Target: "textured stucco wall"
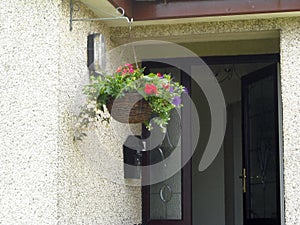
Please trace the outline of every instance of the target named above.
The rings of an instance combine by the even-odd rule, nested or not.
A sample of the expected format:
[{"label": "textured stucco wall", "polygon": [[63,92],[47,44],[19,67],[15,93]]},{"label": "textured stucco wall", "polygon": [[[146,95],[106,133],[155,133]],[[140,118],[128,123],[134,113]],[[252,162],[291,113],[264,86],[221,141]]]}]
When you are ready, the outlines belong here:
[{"label": "textured stucco wall", "polygon": [[[141,219],[141,196],[139,187],[132,187],[124,185],[122,161],[122,142],[118,139],[117,132],[110,127],[103,126],[98,130],[97,135],[90,134],[83,143],[73,142],[73,123],[71,119],[72,114],[80,96],[82,82],[87,80],[88,76],[86,64],[86,42],[87,34],[91,31],[102,33],[106,36],[108,48],[112,47],[109,36],[109,28],[101,23],[93,23],[75,22],[73,31],[69,33],[69,23],[68,25],[69,14],[68,3],[64,3],[62,7],[61,21],[60,26],[59,91],[59,149],[58,204],[59,211],[58,213],[60,224],[110,224],[114,225],[140,223]],[[96,17],[83,7],[81,9],[77,17]]]},{"label": "textured stucco wall", "polygon": [[[86,65],[86,41],[88,33],[92,31],[105,33],[109,47],[109,29],[101,23],[93,23],[75,22],[73,31],[69,32],[69,1],[54,0],[50,1],[37,0],[27,1],[12,0],[0,2],[0,73],[1,122],[0,136],[0,224],[110,224],[115,225],[137,223],[141,221],[141,209],[140,188],[128,187],[123,184],[114,183],[113,179],[107,178],[86,159],[90,152],[85,153],[73,140],[73,128],[72,117],[74,110],[74,106],[80,96],[82,82],[89,80]],[[109,146],[113,156],[122,161],[120,142],[112,138],[114,131],[110,128],[103,128],[99,134],[99,138]],[[95,17],[92,13],[82,6],[77,16],[88,17]],[[118,174],[121,178],[123,171],[119,168]]]},{"label": "textured stucco wall", "polygon": [[58,11],[59,1],[26,1],[12,0],[0,2],[0,113],[1,117],[0,130],[0,224],[55,224],[57,215],[57,179],[58,157],[58,98],[59,30],[55,29],[59,23],[59,16]]},{"label": "textured stucco wall", "polygon": [[[280,63],[281,82],[282,86],[283,124],[283,133],[284,185],[285,225],[292,225],[300,224],[300,198],[299,194],[300,190],[300,177],[298,171],[300,171],[300,94],[299,90],[300,80],[299,81],[300,62],[299,58],[300,52],[300,17],[292,18],[256,19],[251,20],[212,22],[199,23],[179,24],[139,26],[134,26],[131,35],[133,40],[157,39],[162,38],[165,40],[169,39],[174,40],[176,35],[182,38],[184,34],[188,42],[189,35],[193,35],[194,39],[196,34],[198,36],[210,34],[212,36],[222,34],[236,34],[242,32],[275,31],[280,31],[280,52],[281,56]],[[117,43],[121,43],[125,41],[128,36],[127,28],[121,27],[111,28],[112,39]],[[236,51],[240,54],[247,54],[247,52]],[[196,53],[201,54],[200,50]]]},{"label": "textured stucco wall", "polygon": [[284,177],[285,181],[284,185],[285,193],[285,217],[287,225],[294,224],[292,225],[300,224],[300,194],[299,196],[300,188],[300,177],[299,173],[300,169],[300,90],[299,92],[300,82],[299,78],[300,72],[300,62],[299,58],[300,52],[300,18],[291,21],[287,21],[282,28],[281,33],[281,73],[282,95],[283,113],[284,157]]},{"label": "textured stucco wall", "polygon": [[[108,39],[112,35],[114,40],[127,37],[128,28],[109,28],[100,23],[75,23],[73,32],[69,31],[68,1],[55,0],[49,1],[36,0],[28,1],[11,0],[0,2],[0,113],[1,117],[0,134],[0,224],[56,224],[59,220],[59,224],[110,224],[114,225],[138,223],[141,219],[141,209],[140,188],[129,187],[116,183],[98,168],[94,168],[87,156],[92,154],[81,149],[93,150],[96,142],[88,142],[85,148],[73,142],[73,125],[71,117],[82,81],[87,78],[86,61],[86,37],[89,31],[102,32],[107,35],[108,45],[113,46]],[[279,19],[252,20],[174,25],[148,26],[134,27],[132,36],[143,39],[165,36],[229,33],[253,31],[280,30],[281,75],[283,106],[285,214],[286,225],[299,224],[300,204],[299,194],[300,144],[300,108],[299,80],[300,62],[298,58],[300,51],[300,18]],[[98,163],[105,165],[104,161],[115,157],[121,162],[120,143],[111,127],[102,127],[97,140],[104,146],[110,146],[109,151]],[[93,16],[90,12],[83,7],[80,12],[80,16]],[[121,178],[122,172],[117,164],[115,176]]]}]

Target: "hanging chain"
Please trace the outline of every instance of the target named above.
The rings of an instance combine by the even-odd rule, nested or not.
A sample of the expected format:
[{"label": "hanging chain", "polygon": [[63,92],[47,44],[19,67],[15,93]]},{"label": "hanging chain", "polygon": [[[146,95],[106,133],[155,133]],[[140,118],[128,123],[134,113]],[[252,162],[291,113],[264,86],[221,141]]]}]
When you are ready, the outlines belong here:
[{"label": "hanging chain", "polygon": [[136,67],[137,68],[139,68],[138,61],[137,63],[137,58],[135,48],[133,43],[132,45],[132,22],[133,21],[129,22],[129,40],[132,47],[133,55]]}]

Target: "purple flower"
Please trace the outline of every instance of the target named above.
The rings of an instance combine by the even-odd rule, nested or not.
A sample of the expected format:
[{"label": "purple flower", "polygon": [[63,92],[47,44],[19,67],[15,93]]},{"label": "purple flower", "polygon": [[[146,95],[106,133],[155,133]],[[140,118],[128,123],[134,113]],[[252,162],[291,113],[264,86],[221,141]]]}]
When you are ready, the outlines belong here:
[{"label": "purple flower", "polygon": [[175,106],[179,106],[181,103],[181,98],[179,96],[175,96],[172,101],[172,102]]},{"label": "purple flower", "polygon": [[188,94],[188,90],[185,86],[183,90],[184,90],[184,93]]},{"label": "purple flower", "polygon": [[171,86],[169,89],[169,90],[172,94],[174,92],[174,88]]}]

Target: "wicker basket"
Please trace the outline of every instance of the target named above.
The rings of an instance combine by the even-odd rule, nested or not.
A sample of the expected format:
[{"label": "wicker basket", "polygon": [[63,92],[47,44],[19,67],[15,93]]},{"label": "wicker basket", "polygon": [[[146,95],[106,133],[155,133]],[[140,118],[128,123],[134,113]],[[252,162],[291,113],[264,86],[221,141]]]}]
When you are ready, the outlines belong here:
[{"label": "wicker basket", "polygon": [[126,93],[125,95],[119,98],[111,98],[106,102],[106,106],[109,112],[113,118],[119,122],[124,123],[141,123],[146,121],[150,119],[152,112],[152,110],[147,101],[144,99],[142,97],[139,93]]}]

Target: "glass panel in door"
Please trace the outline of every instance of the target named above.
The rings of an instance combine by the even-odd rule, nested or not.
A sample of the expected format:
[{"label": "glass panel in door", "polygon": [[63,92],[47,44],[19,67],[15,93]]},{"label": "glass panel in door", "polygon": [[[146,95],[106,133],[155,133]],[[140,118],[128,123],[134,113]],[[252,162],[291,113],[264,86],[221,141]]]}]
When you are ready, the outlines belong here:
[{"label": "glass panel in door", "polygon": [[[187,96],[182,96],[182,103],[186,106],[179,110],[173,110],[171,113],[171,118],[168,124],[166,134],[151,131],[150,137],[147,131],[144,132],[144,138],[149,137],[146,146],[150,146],[142,162],[147,165],[159,165],[159,169],[154,172],[149,169],[144,169],[142,173],[142,180],[145,181],[157,176],[165,177],[161,182],[142,187],[143,209],[143,225],[191,225],[191,165],[189,161],[180,171],[182,163],[182,152],[189,151],[190,147],[189,143],[190,133],[190,121],[188,116],[189,110],[188,104],[185,104],[187,100]],[[170,73],[175,81],[184,81],[183,85],[189,89],[189,79],[181,79],[182,76],[187,76],[179,69],[154,62],[154,64],[146,63],[144,66],[154,73]],[[154,149],[151,142],[157,142],[158,144]],[[164,159],[170,159],[171,156],[173,160],[168,160],[164,161]],[[176,170],[172,169],[176,163]],[[170,177],[170,173],[175,175]],[[162,141],[156,141],[157,139]]]},{"label": "glass panel in door", "polygon": [[[181,170],[174,175],[173,177],[167,178],[163,181],[159,183],[150,185],[150,220],[182,220],[182,195],[181,174]],[[166,134],[160,134],[159,136],[163,135],[164,138],[160,146],[150,152],[150,164],[153,164],[161,162],[170,156],[176,147],[179,148],[181,147],[180,137],[181,131],[181,124],[180,111],[174,110],[171,111],[171,119],[168,125]],[[160,68],[156,69],[154,68],[150,69],[151,72],[156,73],[158,72],[163,73],[170,73],[175,81],[180,82],[180,72],[177,68]],[[173,165],[168,165],[168,163],[162,163],[161,174],[163,176],[167,176],[167,170]],[[152,174],[150,170],[150,176],[156,176],[156,174]],[[181,162],[180,157],[177,161]]]},{"label": "glass panel in door", "polygon": [[[150,220],[182,220],[182,195],[181,174],[181,170],[174,175],[173,177],[167,178],[163,181],[159,183],[150,185]],[[173,110],[171,114],[171,120],[168,127],[168,131],[165,135],[165,137],[161,145],[150,153],[150,160],[151,164],[158,163],[170,156],[175,147],[180,147],[181,143],[178,143],[179,139],[180,129],[180,118],[176,110]],[[167,176],[166,170],[169,165],[167,163],[163,163],[161,172],[163,176]],[[151,174],[150,170],[150,176],[156,176],[156,174]]]},{"label": "glass panel in door", "polygon": [[254,224],[275,225],[279,224],[279,170],[278,130],[277,107],[277,80],[276,65],[272,65],[247,76],[243,80],[244,121],[244,164],[246,171],[246,186],[244,190],[244,209],[245,225]]}]

